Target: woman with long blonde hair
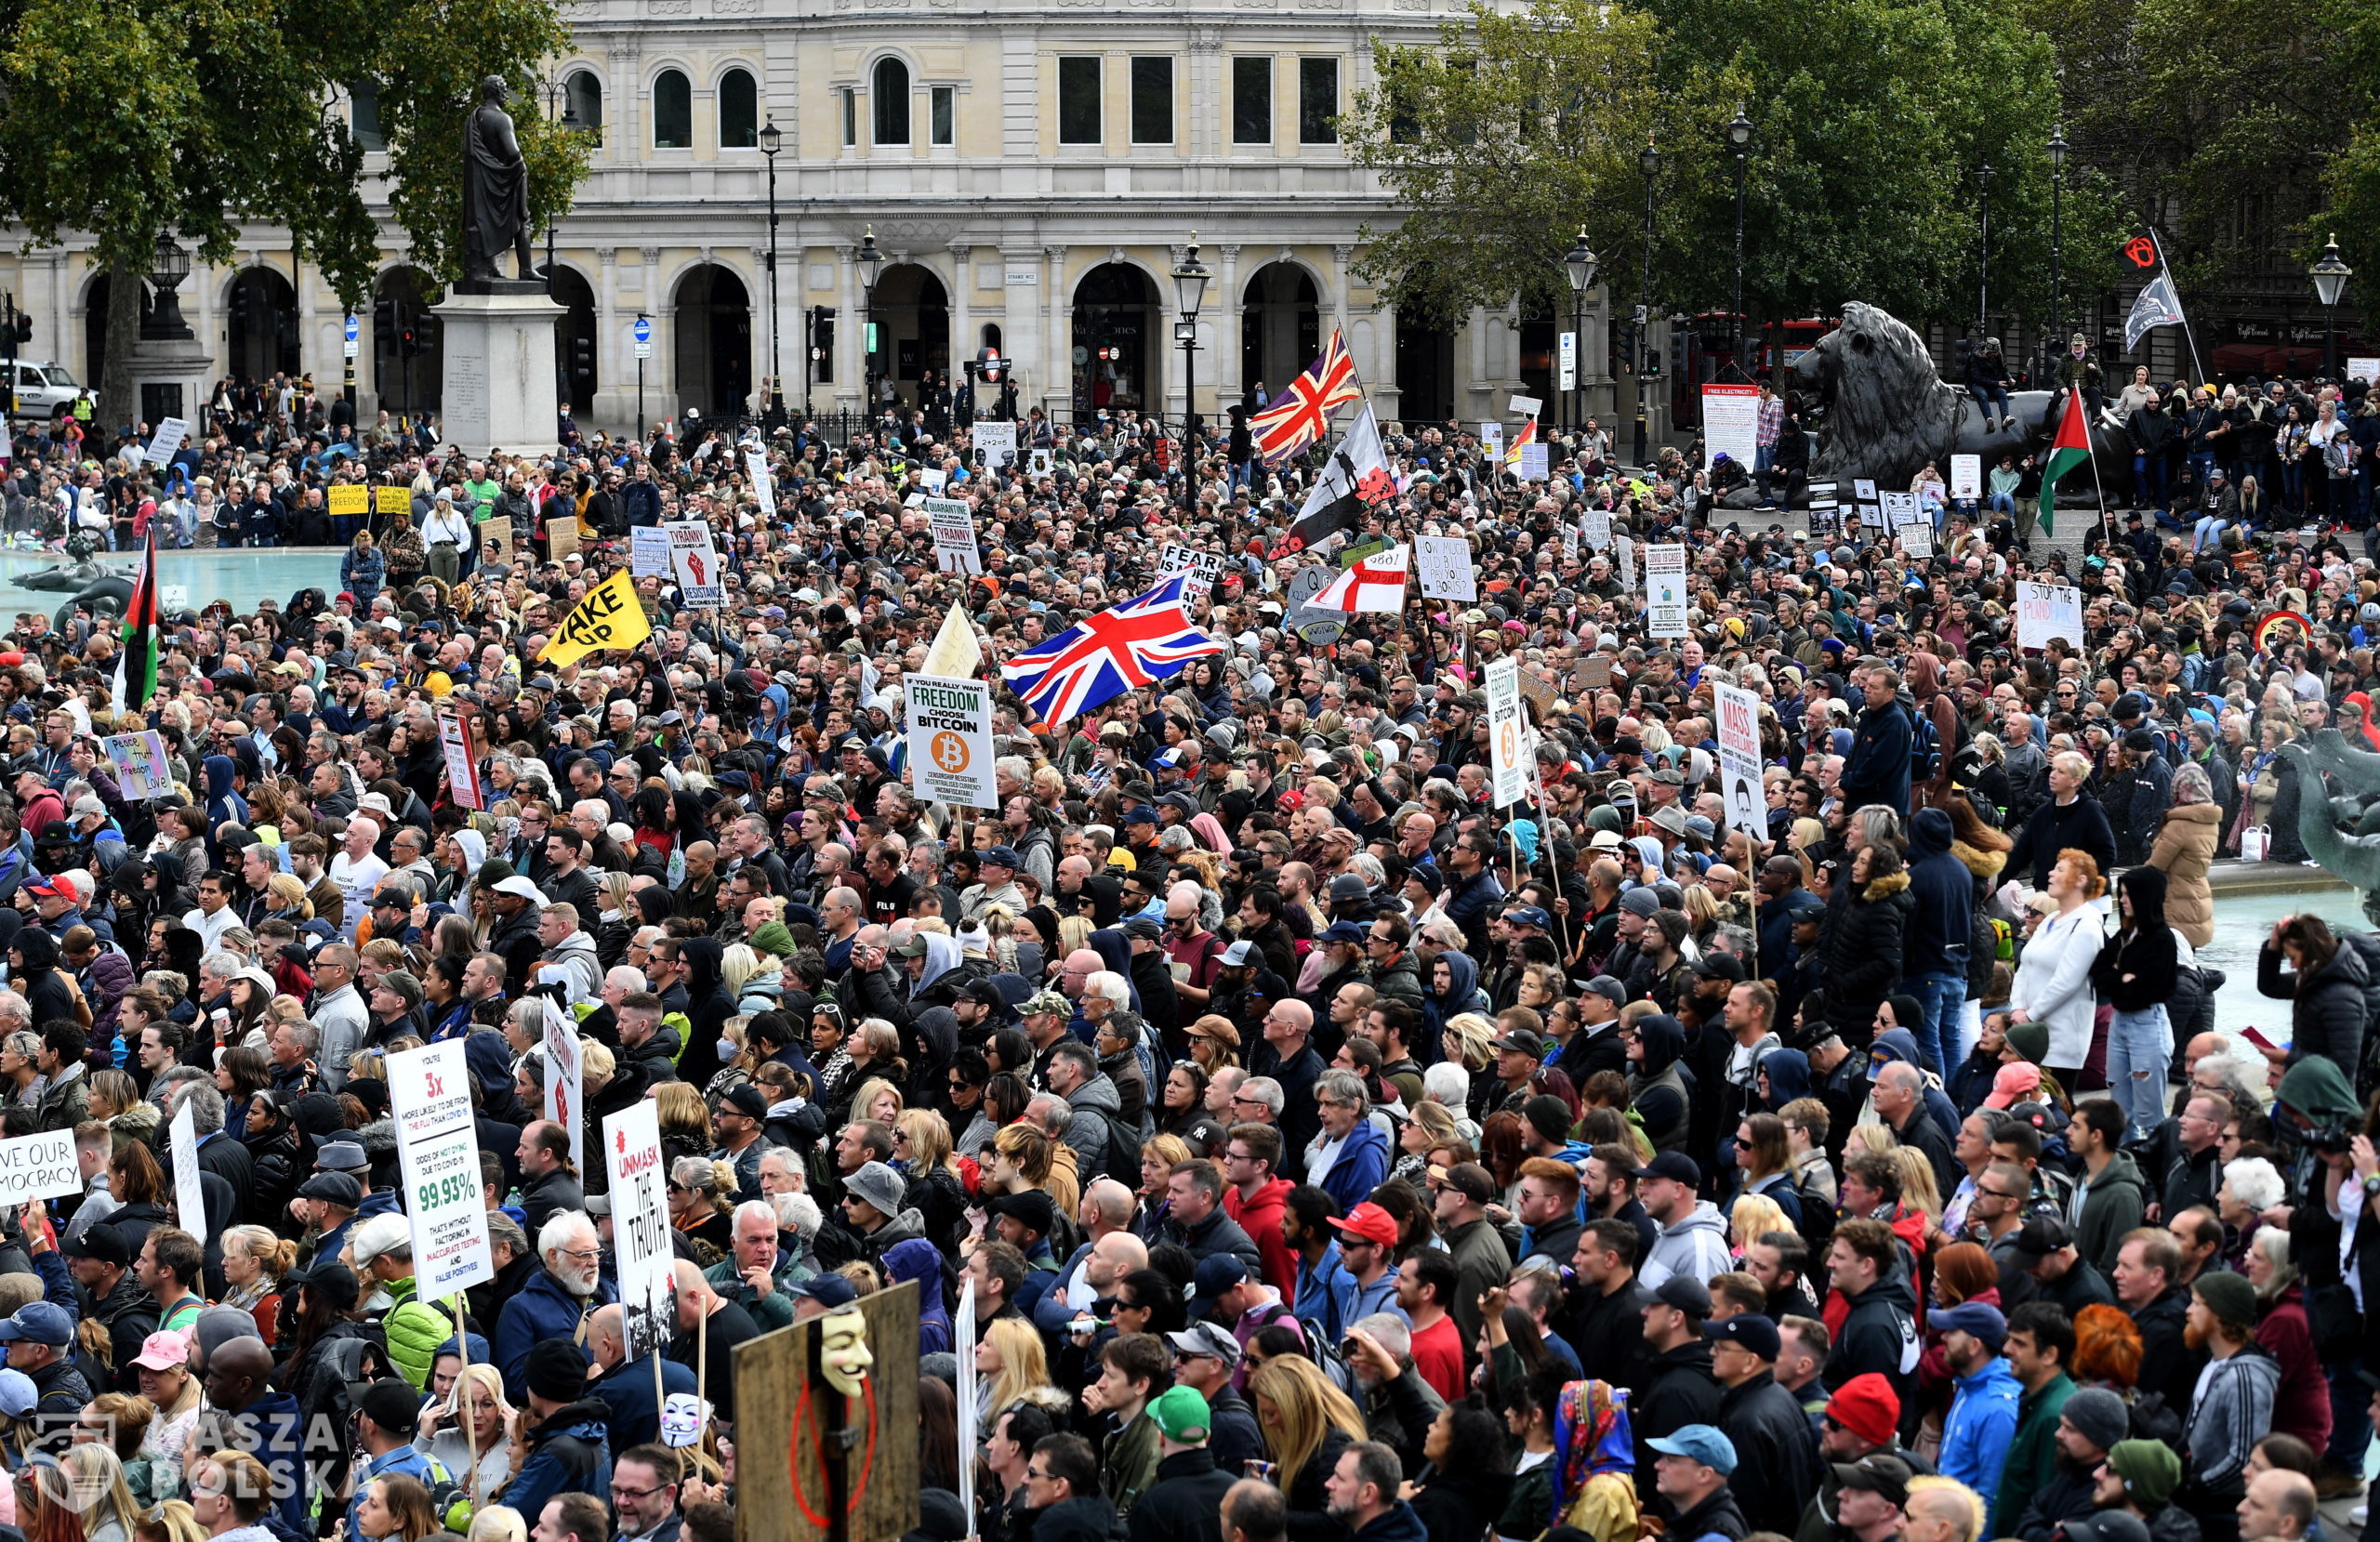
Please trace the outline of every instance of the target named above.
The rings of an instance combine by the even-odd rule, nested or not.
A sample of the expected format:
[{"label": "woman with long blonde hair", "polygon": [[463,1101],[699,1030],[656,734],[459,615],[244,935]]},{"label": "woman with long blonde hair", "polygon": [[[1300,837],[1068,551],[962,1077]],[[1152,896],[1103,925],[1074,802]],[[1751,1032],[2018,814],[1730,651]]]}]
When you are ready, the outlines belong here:
[{"label": "woman with long blonde hair", "polygon": [[[443,1398],[433,1397],[424,1409],[416,1431],[416,1446],[439,1461],[469,1489],[471,1454],[476,1450],[483,1494],[495,1495],[510,1475],[511,1425],[514,1410],[506,1396],[499,1368],[483,1361],[460,1367]],[[457,1407],[468,1407],[472,1430],[468,1438]],[[442,1353],[442,1362],[455,1357]]]},{"label": "woman with long blonde hair", "polygon": [[974,1370],[980,1385],[977,1400],[984,1438],[987,1438],[1003,1412],[1015,1404],[1029,1397],[1050,1381],[1041,1337],[1026,1318],[998,1318],[986,1325],[976,1348]]},{"label": "woman with long blonde hair", "polygon": [[1730,1248],[1739,1259],[1762,1235],[1773,1232],[1794,1232],[1799,1230],[1790,1223],[1778,1202],[1765,1194],[1746,1193],[1738,1197],[1728,1210]]},{"label": "woman with long blonde hair", "polygon": [[851,1123],[871,1121],[892,1126],[896,1123],[905,1107],[905,1097],[892,1080],[883,1076],[871,1076],[861,1083],[854,1092],[849,1114]]},{"label": "woman with long blonde hair", "polygon": [[1288,1353],[1269,1359],[1250,1377],[1249,1390],[1268,1456],[1277,1465],[1274,1481],[1286,1498],[1291,1531],[1300,1530],[1300,1510],[1315,1521],[1329,1509],[1324,1485],[1348,1444],[1368,1438],[1364,1417],[1349,1397],[1303,1357]]}]

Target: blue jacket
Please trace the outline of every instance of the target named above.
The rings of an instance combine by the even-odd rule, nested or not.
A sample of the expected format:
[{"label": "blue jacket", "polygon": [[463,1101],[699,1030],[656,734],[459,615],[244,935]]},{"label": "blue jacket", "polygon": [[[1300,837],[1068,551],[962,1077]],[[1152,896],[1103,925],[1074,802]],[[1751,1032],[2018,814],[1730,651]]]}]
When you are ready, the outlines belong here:
[{"label": "blue jacket", "polygon": [[427,1486],[448,1481],[450,1477],[442,1464],[408,1443],[380,1456],[368,1458],[364,1465],[346,1512],[349,1538],[362,1538],[364,1535],[359,1528],[359,1513],[364,1492],[364,1480],[392,1473],[422,1479]]},{"label": "blue jacket", "polygon": [[[659,1406],[655,1399],[650,1356],[624,1363],[590,1388],[590,1395],[603,1403],[611,1412],[606,1427],[609,1450],[623,1451],[659,1440]],[[664,1356],[662,1360],[663,1386],[665,1393],[694,1395],[698,1390],[695,1370]]]},{"label": "blue jacket", "polygon": [[[542,1511],[546,1501],[565,1491],[607,1496],[612,1464],[606,1431],[611,1410],[600,1398],[590,1397],[563,1406],[528,1432],[530,1455],[502,1492],[497,1501],[524,1514]],[[641,1366],[649,1380],[650,1368]]]},{"label": "blue jacket", "polygon": [[1335,1162],[1319,1186],[1340,1202],[1342,1215],[1352,1210],[1355,1205],[1364,1201],[1387,1176],[1389,1154],[1386,1138],[1367,1117],[1360,1117]]},{"label": "blue jacket", "polygon": [[284,1391],[269,1391],[238,1414],[220,1417],[227,1445],[258,1456],[273,1480],[274,1511],[300,1535],[312,1535],[311,1509],[311,1494],[304,1459],[302,1416],[297,1397]]},{"label": "blue jacket", "polygon": [[[1911,821],[1909,870],[1913,908],[1904,928],[1902,978],[1910,981],[1927,974],[1948,973],[1964,978],[1968,965],[1963,954],[1973,931],[1974,874],[1950,851],[1954,833],[1949,814],[1931,808],[1919,811]],[[1955,947],[1961,951],[1955,958],[1949,950]]]},{"label": "blue jacket", "polygon": [[1296,1282],[1295,1315],[1303,1322],[1321,1325],[1334,1344],[1342,1336],[1344,1325],[1340,1316],[1340,1302],[1354,1287],[1340,1261],[1338,1244],[1327,1241],[1321,1259],[1310,1268],[1301,1254]]},{"label": "blue jacket", "polygon": [[2021,1388],[2004,1358],[1995,1355],[1979,1370],[1955,1380],[1953,1401],[1945,1421],[1937,1468],[1942,1476],[1956,1480],[1980,1494],[1995,1494],[2016,1426]]},{"label": "blue jacket", "polygon": [[1880,803],[1906,815],[1910,800],[1912,728],[1907,709],[1897,700],[1861,713],[1840,780],[1840,796],[1853,808]]},{"label": "blue jacket", "polygon": [[525,1404],[525,1363],[535,1343],[548,1338],[578,1338],[582,1317],[618,1298],[611,1282],[599,1279],[596,1295],[583,1304],[566,1293],[549,1270],[538,1269],[525,1287],[502,1307],[494,1341],[494,1356],[504,1380],[508,1397],[517,1404]]}]

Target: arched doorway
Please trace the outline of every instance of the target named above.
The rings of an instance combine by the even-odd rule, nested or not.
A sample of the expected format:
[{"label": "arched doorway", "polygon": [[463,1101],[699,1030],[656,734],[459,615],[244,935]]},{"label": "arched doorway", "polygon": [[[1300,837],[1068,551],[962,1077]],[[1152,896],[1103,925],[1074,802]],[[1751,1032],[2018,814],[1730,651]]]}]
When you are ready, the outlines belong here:
[{"label": "arched doorway", "polygon": [[747,287],[733,270],[716,264],[695,266],[679,282],[674,297],[675,327],[674,355],[679,411],[697,410],[707,415],[732,417],[742,415],[752,389],[752,320]]},{"label": "arched doorway", "polygon": [[1159,334],[1160,302],[1154,284],[1144,271],[1128,264],[1108,263],[1091,270],[1076,286],[1073,315],[1072,385],[1073,407],[1079,417],[1090,418],[1101,408],[1135,413],[1151,408],[1158,385],[1153,360]]},{"label": "arched doorway", "polygon": [[302,371],[297,296],[288,280],[273,269],[254,266],[241,271],[232,282],[225,301],[227,323],[227,370],[231,376],[253,381],[268,380],[276,374],[296,375]]},{"label": "arched doorway", "polygon": [[1395,315],[1395,376],[1400,394],[1398,417],[1407,425],[1443,424],[1454,418],[1454,336],[1450,329],[1441,326],[1419,311],[1400,307]]},{"label": "arched doorway", "polygon": [[872,311],[879,332],[879,372],[887,370],[900,388],[903,401],[913,404],[918,401],[918,385],[929,370],[946,384],[951,367],[947,295],[941,279],[930,270],[912,263],[887,269],[875,286]]},{"label": "arched doorway", "polygon": [[1254,273],[1243,292],[1241,378],[1251,389],[1261,379],[1275,395],[1321,354],[1319,295],[1312,275],[1296,264],[1278,260]]},{"label": "arched doorway", "polygon": [[439,409],[443,391],[443,338],[439,321],[430,309],[443,298],[443,291],[416,268],[399,267],[383,273],[375,290],[373,353],[374,383],[381,409],[402,417]]},{"label": "arched doorway", "polygon": [[573,268],[557,264],[552,276],[552,298],[567,310],[557,321],[557,386],[560,400],[582,414],[588,410],[599,384],[595,300],[588,279]]}]

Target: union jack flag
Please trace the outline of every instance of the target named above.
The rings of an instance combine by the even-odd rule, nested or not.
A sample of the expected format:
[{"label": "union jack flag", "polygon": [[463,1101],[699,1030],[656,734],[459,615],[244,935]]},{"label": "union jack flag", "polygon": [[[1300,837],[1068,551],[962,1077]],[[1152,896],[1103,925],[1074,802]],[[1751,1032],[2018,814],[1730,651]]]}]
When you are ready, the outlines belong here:
[{"label": "union jack flag", "polygon": [[1310,369],[1289,383],[1281,396],[1250,420],[1254,448],[1267,465],[1277,465],[1325,436],[1330,417],[1339,407],[1362,400],[1361,386],[1341,332],[1335,327],[1327,349]]},{"label": "union jack flag", "polygon": [[1192,658],[1224,652],[1224,644],[1192,626],[1186,608],[1188,573],[1173,575],[1144,593],[1076,625],[1001,665],[1001,675],[1022,702],[1041,719],[1055,724],[1081,716],[1127,691],[1144,687],[1175,674]]}]

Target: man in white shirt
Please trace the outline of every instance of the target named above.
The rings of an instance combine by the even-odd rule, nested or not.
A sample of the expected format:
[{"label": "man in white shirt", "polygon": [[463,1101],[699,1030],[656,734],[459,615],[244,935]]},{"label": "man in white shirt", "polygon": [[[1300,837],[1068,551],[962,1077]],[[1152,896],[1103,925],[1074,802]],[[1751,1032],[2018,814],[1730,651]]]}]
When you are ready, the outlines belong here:
[{"label": "man in white shirt", "polygon": [[360,919],[368,913],[372,895],[390,868],[374,850],[381,829],[372,819],[358,817],[350,820],[338,854],[332,859],[329,868],[330,880],[340,889],[345,903],[346,916],[345,936],[352,942]]},{"label": "man in white shirt", "polygon": [[223,933],[239,924],[239,917],[230,903],[231,881],[228,874],[218,871],[210,871],[201,877],[197,888],[198,906],[183,915],[182,925],[201,934],[203,954],[216,951]]}]

